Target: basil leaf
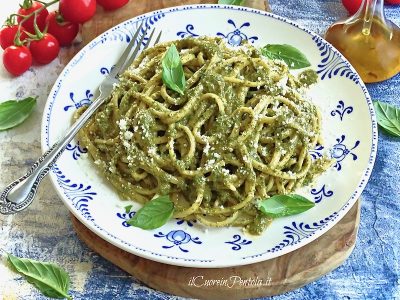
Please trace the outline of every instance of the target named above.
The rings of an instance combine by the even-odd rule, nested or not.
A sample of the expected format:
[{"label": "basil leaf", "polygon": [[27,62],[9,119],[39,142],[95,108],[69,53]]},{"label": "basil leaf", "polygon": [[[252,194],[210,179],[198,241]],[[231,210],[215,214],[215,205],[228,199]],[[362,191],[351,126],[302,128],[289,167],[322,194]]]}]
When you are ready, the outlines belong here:
[{"label": "basil leaf", "polygon": [[275,218],[293,215],[301,213],[315,206],[315,203],[299,195],[292,194],[290,195],[276,195],[270,198],[262,200],[259,207],[259,210],[269,217]]},{"label": "basil leaf", "polygon": [[174,211],[174,204],[170,199],[168,195],[164,196],[161,196],[152,200],[148,202],[140,209],[136,213],[131,219],[127,221],[128,224],[137,227],[144,229],[155,229],[160,227],[166,223],[172,216]]},{"label": "basil leaf", "polygon": [[4,130],[12,128],[22,123],[31,114],[36,103],[37,98],[29,97],[22,100],[12,100],[6,101],[0,104],[0,130]]},{"label": "basil leaf", "polygon": [[129,206],[125,206],[125,212],[128,213],[130,212],[133,206],[131,205],[127,205]]},{"label": "basil leaf", "polygon": [[53,298],[64,299],[64,298],[73,299],[68,293],[70,283],[70,279],[68,274],[62,269],[54,264],[41,262],[34,260],[23,258],[19,258],[8,253],[8,262],[17,272],[25,276],[28,282],[36,286],[45,296]]},{"label": "basil leaf", "polygon": [[298,69],[307,67],[311,66],[311,64],[306,57],[302,52],[296,48],[290,45],[285,44],[279,45],[281,44],[268,44],[261,49],[261,54],[271,59],[279,59],[284,61],[288,65],[289,69]]},{"label": "basil leaf", "polygon": [[235,5],[243,5],[244,1],[245,0],[219,0],[218,3],[219,4]]},{"label": "basil leaf", "polygon": [[377,119],[378,124],[389,134],[396,137],[400,137],[400,109],[392,105],[378,101],[373,102],[376,113]]},{"label": "basil leaf", "polygon": [[164,83],[168,87],[173,90],[183,95],[185,90],[186,80],[184,74],[182,63],[178,52],[176,47],[173,43],[167,51],[165,55],[162,60],[162,79]]}]

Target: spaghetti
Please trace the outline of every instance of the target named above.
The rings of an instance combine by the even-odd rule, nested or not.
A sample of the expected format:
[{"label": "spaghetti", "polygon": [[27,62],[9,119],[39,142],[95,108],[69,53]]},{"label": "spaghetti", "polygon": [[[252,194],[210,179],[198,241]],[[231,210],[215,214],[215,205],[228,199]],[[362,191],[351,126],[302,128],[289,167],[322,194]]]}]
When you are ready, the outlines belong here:
[{"label": "spaghetti", "polygon": [[[129,69],[120,76],[120,83],[114,89],[109,101],[103,105],[80,132],[78,138],[88,150],[98,168],[117,190],[122,198],[145,203],[157,195],[169,195],[175,206],[174,218],[195,219],[208,226],[241,226],[253,234],[260,234],[272,220],[257,210],[257,200],[264,199],[276,194],[287,194],[306,184],[328,167],[330,161],[324,157],[312,162],[308,151],[314,148],[319,139],[321,122],[318,108],[304,96],[308,86],[315,78],[315,72],[308,70],[296,77],[290,73],[285,63],[264,58],[257,49],[249,45],[233,48],[228,47],[221,39],[204,37],[186,39],[160,44],[141,53]],[[180,54],[186,80],[186,90],[182,96],[163,85],[161,62],[166,51],[173,42]]]}]

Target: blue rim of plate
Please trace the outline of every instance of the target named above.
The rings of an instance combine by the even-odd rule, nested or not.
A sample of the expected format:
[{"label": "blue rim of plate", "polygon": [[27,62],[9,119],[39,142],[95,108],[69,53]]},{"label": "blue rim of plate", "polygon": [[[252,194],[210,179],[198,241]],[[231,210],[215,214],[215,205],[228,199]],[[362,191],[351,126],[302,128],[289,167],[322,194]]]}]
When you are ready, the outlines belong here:
[{"label": "blue rim of plate", "polygon": [[[57,192],[67,207],[79,221],[100,237],[114,245],[126,251],[154,261],[169,264],[190,267],[198,267],[202,268],[211,267],[219,268],[223,267],[244,265],[258,262],[277,257],[293,251],[311,242],[323,234],[335,225],[350,209],[360,196],[368,181],[373,168],[377,151],[378,139],[378,134],[376,117],[372,102],[367,89],[356,71],[342,54],[329,43],[312,31],[285,18],[271,13],[246,7],[226,5],[186,5],[163,9],[151,12],[132,18],[117,25],[98,36],[77,53],[74,57],[67,65],[57,79],[50,93],[44,109],[41,128],[41,143],[43,152],[50,148],[49,143],[49,127],[50,117],[55,99],[62,84],[63,78],[67,76],[71,69],[83,58],[87,51],[94,47],[103,40],[117,27],[124,26],[130,23],[135,23],[162,14],[172,13],[178,11],[197,9],[214,9],[243,11],[271,18],[285,23],[301,30],[308,34],[315,40],[328,46],[328,48],[344,62],[347,69],[351,72],[353,79],[361,88],[363,92],[367,103],[372,125],[372,143],[367,167],[363,173],[355,191],[345,204],[339,210],[323,220],[321,220],[322,224],[318,229],[310,233],[297,242],[286,245],[282,243],[276,246],[277,251],[266,250],[265,252],[254,255],[244,256],[234,264],[224,265],[216,265],[212,264],[213,260],[191,259],[183,257],[171,256],[158,253],[144,249],[123,240],[102,228],[92,220],[86,218],[82,212],[72,205],[72,203],[66,194],[62,192],[62,188],[57,177],[55,167],[50,174],[51,180]],[[265,258],[266,253],[273,253],[272,257]]]}]

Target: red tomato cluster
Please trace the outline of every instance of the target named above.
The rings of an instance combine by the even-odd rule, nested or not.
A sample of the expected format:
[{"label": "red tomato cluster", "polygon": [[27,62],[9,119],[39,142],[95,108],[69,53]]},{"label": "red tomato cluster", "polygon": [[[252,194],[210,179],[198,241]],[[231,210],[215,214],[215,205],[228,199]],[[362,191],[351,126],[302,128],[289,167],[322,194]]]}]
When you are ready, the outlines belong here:
[{"label": "red tomato cluster", "polygon": [[[363,2],[363,0],[342,0],[342,2],[347,11],[352,15],[356,13],[360,7]],[[392,4],[392,5],[399,4],[400,4],[400,0],[385,0],[385,3]],[[371,0],[366,0],[369,1]]]},{"label": "red tomato cluster", "polygon": [[46,8],[55,2],[47,4],[40,2],[29,0],[24,0],[17,13],[17,23],[16,25],[11,16],[0,31],[0,46],[4,49],[3,56],[3,62],[4,66],[8,72],[15,76],[19,76],[31,67],[32,63],[43,64],[47,64],[54,60],[58,55],[61,46],[70,46],[79,32],[80,25],[91,19],[95,15],[97,3],[106,10],[115,10],[127,4],[130,0],[58,0],[59,4],[58,11],[50,12]]}]

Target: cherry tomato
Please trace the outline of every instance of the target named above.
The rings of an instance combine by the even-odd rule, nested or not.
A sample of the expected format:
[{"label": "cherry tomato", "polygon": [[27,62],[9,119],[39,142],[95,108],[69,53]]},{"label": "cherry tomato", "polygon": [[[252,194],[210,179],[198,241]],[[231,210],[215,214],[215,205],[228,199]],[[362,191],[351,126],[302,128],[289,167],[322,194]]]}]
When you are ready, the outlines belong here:
[{"label": "cherry tomato", "polygon": [[[35,1],[33,1],[31,7],[26,8],[22,7],[18,10],[18,14],[21,15],[26,16],[32,13],[37,10],[41,9],[44,5],[40,3]],[[45,8],[39,12],[36,17],[36,22],[40,31],[43,31],[45,27],[46,23],[46,18],[48,14],[48,10]],[[27,20],[23,22],[23,25],[26,31],[31,33],[33,34],[35,33],[34,28],[34,15],[30,16]],[[20,16],[18,16],[17,20],[19,24],[24,19]]]},{"label": "cherry tomato", "polygon": [[362,3],[362,0],[342,0],[342,2],[344,6],[351,15],[355,14],[358,10]]},{"label": "cherry tomato", "polygon": [[47,25],[48,23],[48,28],[47,32],[53,35],[58,41],[60,46],[66,46],[71,45],[73,41],[77,35],[79,30],[79,24],[75,23],[67,22],[63,21],[63,17],[59,13],[54,11],[55,12],[50,12],[46,19]]},{"label": "cherry tomato", "polygon": [[52,35],[46,32],[40,40],[35,40],[31,41],[30,46],[30,50],[33,58],[37,63],[42,64],[47,64],[54,60],[58,55],[60,48],[59,44],[57,39]]},{"label": "cherry tomato", "polygon": [[[14,41],[16,34],[18,30],[18,25],[12,25],[2,28],[0,31],[0,44],[3,49],[5,49],[10,46],[14,45]],[[20,40],[22,41],[26,39],[27,37],[23,27],[21,27],[21,31]]]},{"label": "cherry tomato", "polygon": [[119,8],[125,5],[130,1],[128,0],[97,0],[97,3],[101,6],[106,10],[114,10]]},{"label": "cherry tomato", "polygon": [[3,53],[3,62],[4,66],[8,72],[15,76],[18,76],[25,72],[32,64],[32,56],[30,50],[25,46],[17,46],[13,45],[6,48]]},{"label": "cherry tomato", "polygon": [[396,4],[400,4],[400,0],[385,0],[385,2],[391,4],[395,5]]},{"label": "cherry tomato", "polygon": [[59,10],[64,19],[73,23],[83,23],[91,19],[94,15],[96,11],[96,0],[60,0],[59,5]]}]

